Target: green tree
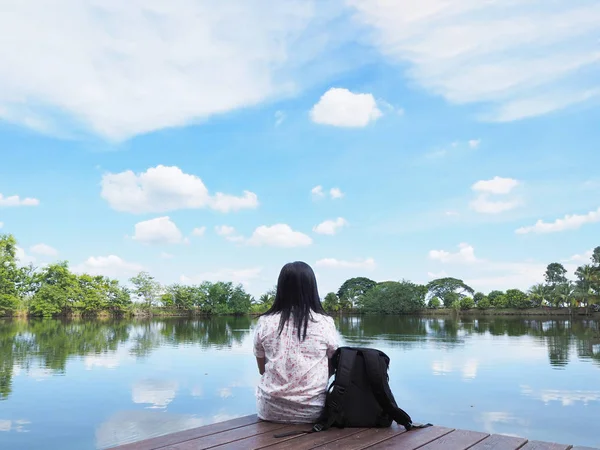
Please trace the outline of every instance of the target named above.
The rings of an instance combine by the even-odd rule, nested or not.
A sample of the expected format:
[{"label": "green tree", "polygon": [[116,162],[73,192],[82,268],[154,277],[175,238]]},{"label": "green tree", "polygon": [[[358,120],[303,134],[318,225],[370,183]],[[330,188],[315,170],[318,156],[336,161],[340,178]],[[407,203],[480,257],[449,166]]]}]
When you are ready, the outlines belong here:
[{"label": "green tree", "polygon": [[527,294],[517,289],[508,289],[505,295],[507,306],[510,308],[524,309],[530,307],[531,305],[528,298]]},{"label": "green tree", "polygon": [[462,280],[449,277],[436,279],[428,283],[426,287],[430,296],[435,296],[441,299],[446,307],[450,307],[455,300],[463,297],[467,294],[474,294],[474,290],[469,286],[465,284]]},{"label": "green tree", "polygon": [[545,280],[548,290],[549,298],[553,306],[559,306],[562,302],[559,288],[567,283],[566,273],[567,272],[563,265],[559,263],[552,263],[547,266],[545,274]]},{"label": "green tree", "polygon": [[337,295],[342,306],[347,306],[350,308],[361,307],[361,301],[364,295],[376,286],[377,282],[365,277],[357,277],[346,280],[338,290]]},{"label": "green tree", "polygon": [[433,297],[429,300],[428,304],[428,308],[433,309],[437,309],[441,307],[443,305],[438,297]]},{"label": "green tree", "polygon": [[478,301],[477,304],[477,308],[481,309],[483,310],[488,309],[491,307],[491,303],[488,297],[484,297]]},{"label": "green tree", "polygon": [[505,294],[500,294],[502,295],[495,296],[493,300],[490,297],[490,301],[493,307],[497,309],[503,309],[508,308],[508,302],[507,298]]},{"label": "green tree", "polygon": [[463,297],[460,301],[460,309],[465,310],[473,309],[475,306],[475,302],[473,298],[471,297]]},{"label": "green tree", "polygon": [[549,298],[548,291],[549,293],[547,286],[541,283],[538,283],[530,288],[528,292],[528,297],[532,307],[538,307],[543,305],[545,301]]},{"label": "green tree", "polygon": [[485,294],[481,292],[476,292],[473,297],[473,299],[477,305],[485,296]]},{"label": "green tree", "polygon": [[395,282],[389,281],[387,282],[377,283],[376,286],[367,292],[362,300],[362,306],[364,311],[368,313],[389,314],[397,314],[415,312],[424,308],[427,289],[425,286],[415,284],[408,281]]},{"label": "green tree", "polygon": [[323,303],[323,307],[326,311],[330,313],[339,311],[340,307],[340,304],[338,296],[333,292],[329,292],[325,297]]},{"label": "green tree", "polygon": [[69,271],[68,262],[64,261],[48,265],[39,272],[39,287],[33,296],[30,303],[29,313],[34,316],[43,316],[47,317],[57,315],[64,315],[72,313],[82,306],[81,301],[82,297],[81,288],[78,277]]},{"label": "green tree", "polygon": [[236,285],[231,291],[229,297],[227,300],[227,312],[231,314],[238,315],[246,314],[249,312],[252,302],[252,298],[250,294],[246,293],[241,284]]},{"label": "green tree", "polygon": [[161,303],[167,307],[174,307],[180,310],[184,310],[188,311],[193,309],[195,305],[195,290],[194,286],[187,286],[179,284],[174,284],[166,287],[165,292],[161,297]]},{"label": "green tree", "polygon": [[494,290],[488,294],[488,298],[493,306],[495,306],[496,300],[499,297],[504,295],[504,291]]},{"label": "green tree", "polygon": [[593,250],[591,259],[594,266],[599,267],[600,267],[600,245]]},{"label": "green tree", "polygon": [[129,280],[134,286],[133,292],[136,297],[143,302],[146,309],[150,309],[158,297],[160,289],[160,284],[148,273],[143,271]]},{"label": "green tree", "polygon": [[545,277],[546,283],[552,286],[556,286],[567,282],[567,279],[565,275],[567,272],[563,265],[559,263],[552,263],[547,266],[547,269],[545,273]]},{"label": "green tree", "polygon": [[16,262],[16,248],[17,242],[13,235],[0,235],[0,316],[9,315],[13,314],[17,307],[19,299],[17,285],[19,273]]}]

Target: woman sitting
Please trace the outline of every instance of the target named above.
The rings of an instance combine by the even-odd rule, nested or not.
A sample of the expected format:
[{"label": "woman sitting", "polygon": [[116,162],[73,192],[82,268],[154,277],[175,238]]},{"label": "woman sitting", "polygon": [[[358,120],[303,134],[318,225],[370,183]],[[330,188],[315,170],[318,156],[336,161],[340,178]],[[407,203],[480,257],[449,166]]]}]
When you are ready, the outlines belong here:
[{"label": "woman sitting", "polygon": [[280,272],[274,304],[258,321],[254,336],[254,355],[256,356],[261,379],[256,391],[258,416],[262,420],[284,423],[315,423],[321,414],[325,403],[326,391],[329,378],[333,372],[330,360],[339,345],[339,337],[332,318],[326,315],[320,302],[315,275],[310,266],[302,262],[293,262],[285,265]]}]

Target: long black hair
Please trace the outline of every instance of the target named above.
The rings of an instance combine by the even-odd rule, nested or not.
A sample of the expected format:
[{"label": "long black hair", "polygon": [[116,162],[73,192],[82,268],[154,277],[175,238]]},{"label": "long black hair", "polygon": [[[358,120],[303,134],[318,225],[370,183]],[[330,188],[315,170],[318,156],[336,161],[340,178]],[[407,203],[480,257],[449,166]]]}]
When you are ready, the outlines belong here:
[{"label": "long black hair", "polygon": [[273,305],[264,315],[269,315],[281,313],[279,328],[279,335],[292,315],[294,326],[297,330],[299,339],[304,340],[306,336],[308,321],[312,319],[312,313],[325,314],[319,296],[315,274],[310,266],[306,263],[297,261],[287,264],[282,268],[278,279],[275,299]]}]

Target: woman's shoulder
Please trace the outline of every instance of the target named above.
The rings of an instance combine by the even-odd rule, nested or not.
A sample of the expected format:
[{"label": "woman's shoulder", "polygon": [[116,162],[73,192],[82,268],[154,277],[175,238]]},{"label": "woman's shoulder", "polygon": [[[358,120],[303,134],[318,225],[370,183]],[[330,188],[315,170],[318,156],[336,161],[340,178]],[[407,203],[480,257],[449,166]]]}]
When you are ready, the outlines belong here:
[{"label": "woman's shoulder", "polygon": [[332,317],[326,314],[322,313],[314,313],[313,315],[313,319],[317,322],[323,322],[328,324],[332,326],[334,326],[334,321]]}]

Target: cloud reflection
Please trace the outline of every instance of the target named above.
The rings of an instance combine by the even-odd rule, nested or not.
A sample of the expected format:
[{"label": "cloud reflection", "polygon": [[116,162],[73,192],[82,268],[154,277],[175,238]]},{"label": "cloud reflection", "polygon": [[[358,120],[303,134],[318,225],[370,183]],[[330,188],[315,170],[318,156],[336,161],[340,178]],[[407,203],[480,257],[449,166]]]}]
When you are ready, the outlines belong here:
[{"label": "cloud reflection", "polygon": [[105,448],[158,436],[201,426],[205,425],[206,421],[202,418],[196,417],[192,415],[183,415],[167,414],[163,412],[143,410],[145,411],[122,411],[115,414],[97,428],[96,433],[96,444],[98,448]]},{"label": "cloud reflection", "polygon": [[522,394],[542,401],[546,404],[556,401],[560,402],[564,406],[571,406],[578,402],[581,402],[586,405],[591,402],[595,402],[600,401],[600,391],[566,390],[559,390],[547,389],[535,390],[526,385],[522,385],[521,390]]},{"label": "cloud reflection", "polygon": [[[477,420],[478,422],[482,422],[484,431],[490,434],[498,433],[499,431],[497,426],[500,424],[517,424],[523,427],[528,426],[528,421],[517,417],[507,412],[494,411],[492,412],[483,412]],[[507,432],[502,432],[502,434],[512,436],[516,436],[516,435],[505,433]]]},{"label": "cloud reflection", "polygon": [[133,386],[132,393],[132,402],[140,404],[151,404],[150,408],[164,408],[175,398],[178,387],[177,383],[173,381],[159,380],[143,380],[138,382]]},{"label": "cloud reflection", "polygon": [[30,424],[32,422],[25,420],[0,420],[0,432],[10,432],[12,431],[20,433],[23,432],[27,432],[30,431],[26,429],[26,425]]},{"label": "cloud reflection", "polygon": [[446,375],[456,371],[460,371],[462,375],[463,380],[468,381],[476,378],[479,364],[478,359],[471,358],[463,362],[450,361],[449,359],[437,360],[432,361],[432,371],[433,375],[440,376]]}]

